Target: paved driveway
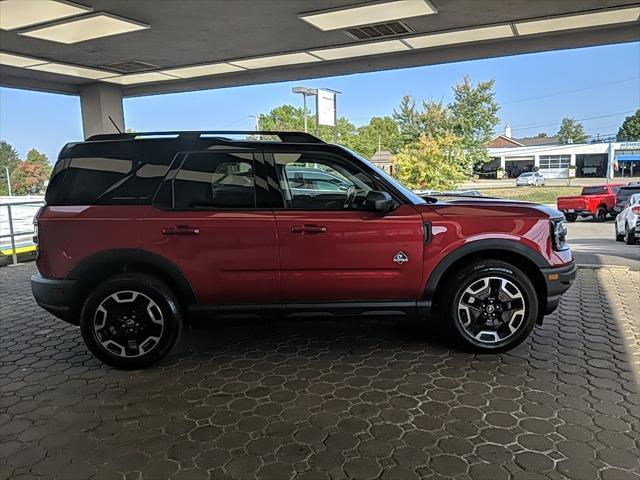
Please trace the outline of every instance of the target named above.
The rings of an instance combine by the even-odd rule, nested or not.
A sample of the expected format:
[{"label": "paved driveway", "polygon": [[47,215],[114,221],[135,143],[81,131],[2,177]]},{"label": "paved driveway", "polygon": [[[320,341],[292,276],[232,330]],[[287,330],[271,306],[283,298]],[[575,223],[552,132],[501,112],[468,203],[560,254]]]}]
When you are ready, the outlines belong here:
[{"label": "paved driveway", "polygon": [[61,323],[35,306],[29,295],[28,278],[36,270],[33,264],[0,268],[0,479],[47,478],[161,479],[251,478],[358,479],[486,479],[490,480],[589,479],[622,480],[639,478],[640,398],[638,394],[640,351],[640,273],[619,269],[580,269],[576,284],[563,299],[560,308],[525,344],[508,354],[477,356],[449,350],[432,328],[430,334],[419,334],[415,326],[385,321],[322,321],[201,325],[184,335],[180,348],[157,368],[131,373],[105,368],[87,353],[76,328]]},{"label": "paved driveway", "polygon": [[579,219],[573,223],[567,223],[568,232],[567,239],[576,260],[580,264],[592,265],[625,266],[635,270],[640,270],[640,245],[627,245],[623,242],[616,242],[614,236],[614,220],[598,223],[588,219]]}]

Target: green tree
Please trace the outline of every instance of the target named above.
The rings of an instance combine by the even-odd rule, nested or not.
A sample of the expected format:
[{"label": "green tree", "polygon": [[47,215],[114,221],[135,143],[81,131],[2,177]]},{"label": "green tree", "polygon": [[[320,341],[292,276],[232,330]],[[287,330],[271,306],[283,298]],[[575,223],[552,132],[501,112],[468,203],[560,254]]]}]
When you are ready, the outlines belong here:
[{"label": "green tree", "polygon": [[[266,114],[259,114],[258,119],[260,130],[285,131],[304,131],[304,122],[303,109],[286,104],[276,107]],[[337,142],[350,148],[354,147],[354,139],[357,133],[356,127],[344,117],[337,118]],[[334,142],[334,127],[321,125],[320,128],[320,138],[328,142]],[[316,122],[315,115],[308,115],[308,133],[316,134]]]},{"label": "green tree", "polygon": [[442,135],[435,136],[431,135],[421,135],[416,142],[406,145],[394,158],[397,178],[407,186],[414,189],[428,189],[447,190],[455,187],[469,175],[463,168],[465,154],[462,147],[462,139],[450,131]]},{"label": "green tree", "polygon": [[633,115],[627,116],[619,129],[616,137],[617,141],[640,141],[640,108]]},{"label": "green tree", "polygon": [[564,117],[561,122],[560,128],[557,134],[560,142],[564,144],[575,143],[584,143],[587,138],[583,125],[572,118]]},{"label": "green tree", "polygon": [[0,195],[8,195],[9,191],[8,190],[6,168],[8,168],[10,174],[20,162],[20,159],[18,154],[14,147],[5,141],[0,141]]},{"label": "green tree", "polygon": [[367,158],[371,158],[378,149],[396,154],[402,146],[402,142],[398,125],[392,117],[386,116],[384,117],[373,117],[369,123],[358,128],[356,133],[352,139],[353,149],[362,155]]},{"label": "green tree", "polygon": [[469,76],[465,76],[461,82],[453,87],[454,99],[449,106],[454,126],[453,131],[461,140],[465,155],[464,163],[470,173],[473,164],[482,164],[490,161],[487,145],[493,137],[493,133],[499,121],[497,114],[499,107],[495,100],[494,79],[480,82],[474,86]]},{"label": "green tree", "polygon": [[393,118],[398,126],[401,141],[404,146],[417,140],[421,132],[421,114],[416,107],[415,101],[411,95],[404,95],[398,108],[393,110]]},{"label": "green tree", "polygon": [[50,163],[49,162],[46,154],[40,152],[33,147],[27,154],[26,162],[39,163],[45,166],[50,167]]},{"label": "green tree", "polygon": [[548,136],[549,135],[545,132],[540,132],[533,137],[534,138],[547,138]]},{"label": "green tree", "polygon": [[21,161],[14,169],[11,174],[12,191],[16,195],[21,195],[34,194],[42,192],[49,177],[51,167],[38,161]]}]

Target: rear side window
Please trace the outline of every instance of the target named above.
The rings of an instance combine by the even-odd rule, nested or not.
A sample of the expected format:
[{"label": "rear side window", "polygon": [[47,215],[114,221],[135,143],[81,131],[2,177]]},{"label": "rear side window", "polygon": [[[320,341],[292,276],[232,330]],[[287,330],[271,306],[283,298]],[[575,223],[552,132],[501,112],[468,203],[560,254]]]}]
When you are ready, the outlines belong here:
[{"label": "rear side window", "polygon": [[582,191],[582,195],[597,195],[604,194],[608,193],[607,188],[604,186],[595,186],[593,187],[584,187]]},{"label": "rear side window", "polygon": [[237,153],[207,152],[205,153],[192,153],[185,157],[178,167],[171,170],[167,175],[159,192],[156,202],[160,207],[176,210],[214,210],[237,209],[253,209],[256,204],[256,194],[254,174],[254,153]]}]

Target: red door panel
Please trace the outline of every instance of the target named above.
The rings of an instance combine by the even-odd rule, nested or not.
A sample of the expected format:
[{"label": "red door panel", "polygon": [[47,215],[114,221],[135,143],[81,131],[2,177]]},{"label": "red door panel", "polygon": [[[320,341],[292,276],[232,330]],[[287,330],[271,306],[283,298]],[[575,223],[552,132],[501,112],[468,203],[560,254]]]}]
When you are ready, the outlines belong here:
[{"label": "red door panel", "polygon": [[[275,211],[280,248],[281,278],[283,302],[366,301],[389,300],[415,300],[418,296],[422,271],[423,241],[424,237],[422,218],[412,206],[404,205],[385,215],[361,211]],[[394,257],[402,251],[408,259],[405,263],[394,263]]]},{"label": "red door panel", "polygon": [[227,305],[253,303],[278,303],[280,299],[278,248],[274,217],[272,211],[166,211],[152,206],[143,221],[142,248],[170,260],[180,268],[192,285],[200,303],[204,304]]}]

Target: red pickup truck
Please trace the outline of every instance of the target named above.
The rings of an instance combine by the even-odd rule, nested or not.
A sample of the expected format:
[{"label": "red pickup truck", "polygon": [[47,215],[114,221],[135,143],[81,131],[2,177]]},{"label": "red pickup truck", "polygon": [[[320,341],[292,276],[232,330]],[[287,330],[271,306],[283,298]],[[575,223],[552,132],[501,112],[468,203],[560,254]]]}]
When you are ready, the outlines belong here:
[{"label": "red pickup truck", "polygon": [[601,222],[606,220],[608,214],[615,216],[614,208],[616,203],[616,197],[617,191],[623,184],[618,183],[616,184],[610,184],[585,186],[579,196],[573,196],[559,197],[557,200],[557,209],[563,213],[567,221],[574,222],[578,216],[585,217],[592,216],[595,221]]}]

